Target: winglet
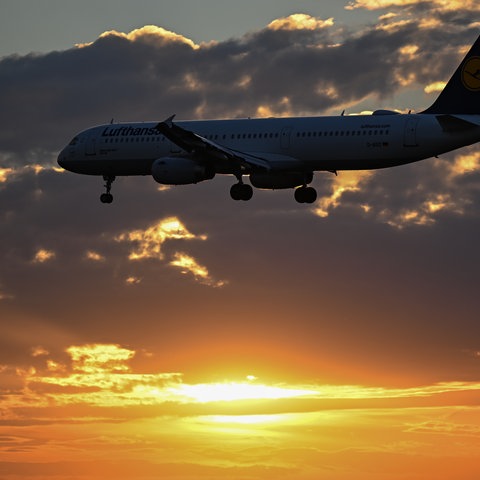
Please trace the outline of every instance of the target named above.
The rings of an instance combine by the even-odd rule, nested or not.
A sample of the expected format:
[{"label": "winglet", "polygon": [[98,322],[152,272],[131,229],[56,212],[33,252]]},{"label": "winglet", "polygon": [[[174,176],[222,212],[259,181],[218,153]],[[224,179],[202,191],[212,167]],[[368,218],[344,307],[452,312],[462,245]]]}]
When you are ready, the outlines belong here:
[{"label": "winglet", "polygon": [[176,114],[171,115],[173,116],[168,117],[165,121],[161,122],[158,123],[155,128],[160,131],[162,131],[162,126],[165,126],[171,129],[173,126],[173,119],[175,118]]},{"label": "winglet", "polygon": [[167,125],[170,129],[173,125],[173,119],[175,118],[176,114],[174,114],[171,116],[162,123],[168,124]]}]

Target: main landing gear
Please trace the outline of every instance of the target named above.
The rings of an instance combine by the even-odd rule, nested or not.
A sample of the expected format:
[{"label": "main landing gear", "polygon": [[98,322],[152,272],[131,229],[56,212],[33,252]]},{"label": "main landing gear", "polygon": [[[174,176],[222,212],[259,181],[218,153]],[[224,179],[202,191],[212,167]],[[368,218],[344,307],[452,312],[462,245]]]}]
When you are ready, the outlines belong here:
[{"label": "main landing gear", "polygon": [[315,202],[317,198],[317,194],[316,190],[312,187],[308,187],[305,185],[300,187],[295,190],[294,195],[295,200],[299,203],[304,203],[311,204]]},{"label": "main landing gear", "polygon": [[102,203],[109,204],[113,202],[113,195],[110,193],[112,184],[115,180],[115,176],[110,175],[106,175],[102,177],[106,183],[105,184],[106,192],[104,193],[100,196],[100,200]]},{"label": "main landing gear", "polygon": [[247,201],[251,199],[253,195],[253,188],[248,184],[244,184],[240,179],[239,183],[233,185],[230,190],[230,194],[232,199],[237,201],[241,200],[243,201]]}]

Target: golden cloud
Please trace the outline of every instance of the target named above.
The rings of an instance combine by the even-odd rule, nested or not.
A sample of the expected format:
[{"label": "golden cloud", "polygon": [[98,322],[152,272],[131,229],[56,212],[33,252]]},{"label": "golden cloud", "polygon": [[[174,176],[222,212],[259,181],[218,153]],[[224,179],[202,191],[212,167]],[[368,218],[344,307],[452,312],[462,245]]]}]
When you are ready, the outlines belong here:
[{"label": "golden cloud", "polygon": [[39,249],[35,254],[33,259],[33,263],[42,264],[52,260],[56,257],[56,253],[54,251],[45,249]]},{"label": "golden cloud", "polygon": [[[134,29],[128,33],[121,32],[114,30],[106,31],[99,36],[99,38],[116,37],[123,38],[131,42],[140,41],[154,43],[160,42],[165,43],[178,43],[187,45],[194,49],[198,49],[199,45],[196,44],[190,39],[181,35],[158,26],[152,25],[147,25],[138,29]],[[78,48],[83,48],[91,46],[93,42],[88,43],[83,43],[74,45]]]},{"label": "golden cloud", "polygon": [[[345,7],[347,10],[351,10],[360,8],[368,10],[373,10],[384,9],[394,7],[405,7],[422,3],[425,3],[420,0],[356,0],[351,2]],[[429,0],[428,2],[433,6],[446,11],[452,11],[462,9],[476,10],[480,11],[480,6],[477,0]]]},{"label": "golden cloud", "polygon": [[331,195],[320,198],[315,209],[316,216],[327,217],[330,211],[331,210],[339,206],[341,198],[346,192],[355,192],[361,190],[362,184],[366,183],[373,174],[373,172],[367,171],[346,171],[335,177],[332,183],[332,191]]},{"label": "golden cloud", "polygon": [[180,268],[185,275],[189,273],[193,275],[197,281],[206,285],[216,287],[220,287],[224,286],[226,282],[222,281],[216,281],[211,277],[207,268],[201,265],[192,257],[184,253],[176,252],[173,257],[173,259],[170,263],[170,265]]},{"label": "golden cloud", "polygon": [[[53,358],[46,359],[47,368],[43,376],[34,368],[16,368],[12,366],[0,367],[0,377],[15,371],[17,376],[25,382],[21,396],[0,399],[0,408],[5,408],[6,404],[34,408],[74,405],[86,405],[100,407],[119,407],[172,404],[180,405],[248,401],[255,400],[310,399],[312,408],[322,410],[326,401],[398,400],[420,398],[430,398],[467,392],[480,392],[480,382],[447,382],[404,388],[369,387],[357,385],[334,385],[310,383],[262,383],[253,374],[240,381],[223,381],[211,383],[185,383],[181,373],[135,373],[129,364],[137,352],[116,344],[86,344],[69,346],[66,350],[72,362],[69,366]],[[285,404],[289,412],[297,411],[293,403]],[[250,404],[248,410],[255,413],[254,404]],[[300,403],[298,412],[303,412],[304,403]],[[220,408],[217,413],[224,412],[224,408]],[[257,413],[263,412],[263,405]]]},{"label": "golden cloud", "polygon": [[105,257],[97,252],[90,250],[85,253],[85,259],[96,262],[101,262],[105,261]]},{"label": "golden cloud", "polygon": [[319,19],[306,14],[292,14],[290,16],[272,21],[267,28],[274,30],[316,30],[330,27],[334,25],[334,19],[330,18],[326,20]]},{"label": "golden cloud", "polygon": [[439,81],[440,82],[435,82],[428,85],[424,88],[424,92],[428,94],[441,92],[445,87],[447,82],[443,82]]},{"label": "golden cloud", "polygon": [[454,163],[451,167],[451,172],[452,176],[456,177],[457,176],[476,172],[480,170],[480,152],[471,153],[457,156]]},{"label": "golden cloud", "polygon": [[0,168],[0,183],[6,183],[8,179],[8,177],[14,173],[14,170],[11,168]]},{"label": "golden cloud", "polygon": [[193,235],[177,217],[169,217],[158,222],[148,227],[144,230],[135,230],[118,235],[115,240],[119,242],[129,242],[137,244],[137,248],[133,249],[130,253],[128,258],[131,260],[141,260],[154,258],[157,259],[163,259],[164,255],[162,251],[163,244],[168,240],[176,239],[177,240],[188,240],[195,239],[206,240],[206,235]]}]

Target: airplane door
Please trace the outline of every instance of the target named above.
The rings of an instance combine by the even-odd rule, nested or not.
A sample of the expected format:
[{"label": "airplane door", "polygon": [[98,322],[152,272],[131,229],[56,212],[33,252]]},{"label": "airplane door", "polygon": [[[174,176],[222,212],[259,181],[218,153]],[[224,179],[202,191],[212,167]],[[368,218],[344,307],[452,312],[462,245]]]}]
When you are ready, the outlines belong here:
[{"label": "airplane door", "polygon": [[282,129],[281,134],[281,148],[285,149],[289,149],[290,147],[290,140],[292,129],[291,127],[286,127]]},{"label": "airplane door", "polygon": [[92,134],[91,136],[87,138],[85,148],[85,155],[90,156],[96,155],[96,140],[95,138]]},{"label": "airplane door", "polygon": [[404,146],[418,146],[417,137],[417,128],[419,121],[419,119],[415,117],[412,117],[407,119],[405,126],[404,137]]}]

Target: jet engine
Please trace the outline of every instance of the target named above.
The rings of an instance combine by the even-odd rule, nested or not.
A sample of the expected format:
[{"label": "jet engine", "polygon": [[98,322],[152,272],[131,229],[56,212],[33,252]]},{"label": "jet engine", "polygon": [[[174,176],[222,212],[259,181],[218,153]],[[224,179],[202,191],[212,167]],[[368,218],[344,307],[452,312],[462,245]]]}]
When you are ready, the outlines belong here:
[{"label": "jet engine", "polygon": [[162,184],[171,185],[179,185],[194,184],[206,180],[212,179],[215,175],[215,171],[190,159],[181,157],[165,157],[156,160],[153,164],[151,169],[151,173],[155,181]]},{"label": "jet engine", "polygon": [[279,189],[294,188],[301,185],[309,184],[313,179],[313,172],[287,172],[261,173],[255,172],[250,175],[250,182],[254,187],[262,189],[273,189],[271,190]]}]

